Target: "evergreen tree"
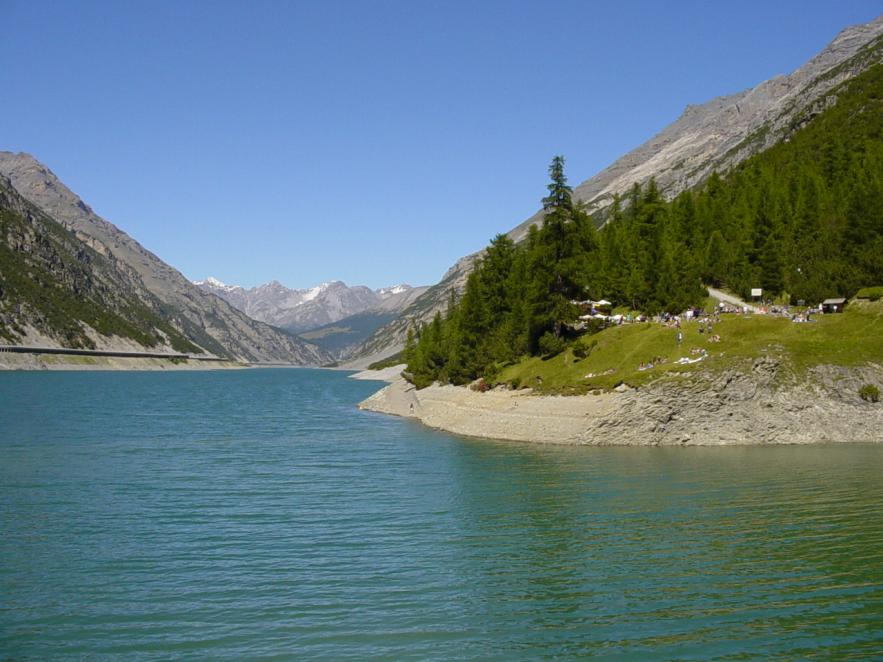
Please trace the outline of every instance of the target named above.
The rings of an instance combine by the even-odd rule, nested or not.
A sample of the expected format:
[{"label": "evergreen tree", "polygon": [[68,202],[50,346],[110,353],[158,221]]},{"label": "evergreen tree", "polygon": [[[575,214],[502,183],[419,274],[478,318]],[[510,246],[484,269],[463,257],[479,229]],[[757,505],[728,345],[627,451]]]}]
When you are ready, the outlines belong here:
[{"label": "evergreen tree", "polygon": [[714,230],[709,239],[705,251],[703,277],[705,281],[716,287],[720,287],[723,283],[729,270],[728,267],[728,250],[720,230]]},{"label": "evergreen tree", "polygon": [[405,363],[409,364],[412,362],[416,348],[416,342],[412,326],[409,325],[407,331],[405,345],[403,351],[403,356]]},{"label": "evergreen tree", "polygon": [[532,346],[545,332],[551,332],[557,339],[561,337],[566,323],[575,319],[576,309],[571,300],[581,296],[584,289],[581,276],[584,269],[584,254],[581,250],[585,245],[585,215],[580,209],[575,212],[570,189],[566,182],[563,157],[555,156],[549,168],[550,182],[548,186],[549,195],[542,199],[545,215],[543,224],[536,237],[536,244],[532,253],[533,299]]}]

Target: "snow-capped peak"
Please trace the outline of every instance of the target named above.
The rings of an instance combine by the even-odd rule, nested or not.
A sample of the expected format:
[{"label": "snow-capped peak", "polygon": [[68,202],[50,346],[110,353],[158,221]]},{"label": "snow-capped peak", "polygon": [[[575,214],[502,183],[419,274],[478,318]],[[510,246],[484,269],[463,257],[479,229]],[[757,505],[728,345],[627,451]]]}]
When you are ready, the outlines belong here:
[{"label": "snow-capped peak", "polygon": [[318,296],[332,284],[329,282],[324,282],[308,290],[304,293],[302,301],[305,302],[314,300]]},{"label": "snow-capped peak", "polygon": [[410,285],[404,283],[388,287],[381,288],[376,291],[378,295],[385,297],[396,295],[412,289]]},{"label": "snow-capped peak", "polygon": [[228,285],[217,279],[209,275],[205,280],[199,281],[193,281],[196,286],[207,286],[225,291],[232,291],[238,289],[240,289],[239,286]]}]

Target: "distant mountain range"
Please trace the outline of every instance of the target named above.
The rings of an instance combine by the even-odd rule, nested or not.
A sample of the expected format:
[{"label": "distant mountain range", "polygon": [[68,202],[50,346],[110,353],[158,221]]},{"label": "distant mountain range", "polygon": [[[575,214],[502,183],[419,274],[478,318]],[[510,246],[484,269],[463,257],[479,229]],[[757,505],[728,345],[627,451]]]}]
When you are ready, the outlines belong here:
[{"label": "distant mountain range", "polygon": [[[702,184],[712,172],[724,173],[751,156],[783,141],[827,107],[837,102],[832,90],[883,59],[883,20],[882,16],[869,23],[845,28],[818,54],[789,75],[777,76],[745,91],[717,98],[700,105],[689,105],[678,119],[642,145],[624,155],[602,171],[575,187],[573,199],[584,202],[599,224],[604,223],[606,211],[616,195],[622,195],[636,183],[643,185],[653,178],[666,199],[673,199],[680,192]],[[393,353],[401,349],[408,327],[430,321],[435,312],[444,309],[452,291],[461,292],[479,252],[460,259],[448,271],[440,282],[414,301],[400,316],[377,330],[352,352],[359,365]],[[543,216],[540,210],[506,233],[515,241],[523,239],[531,225],[543,222]],[[537,198],[544,193],[542,182],[538,182]]]},{"label": "distant mountain range", "polygon": [[60,347],[136,350],[146,348],[210,354],[250,362],[282,362],[306,365],[325,364],[331,357],[317,346],[273,326],[255,320],[219,298],[206,293],[115,226],[95,214],[90,207],[64,185],[47,167],[25,153],[0,152],[0,335],[6,343]]},{"label": "distant mountain range", "polygon": [[308,331],[368,310],[400,311],[428,288],[416,288],[403,284],[373,290],[365,286],[348,286],[342,281],[325,282],[308,289],[291,289],[276,281],[250,288],[225,284],[212,276],[194,283],[195,285],[222,298],[254,319],[297,333]]},{"label": "distant mountain range", "polygon": [[395,318],[428,288],[401,284],[374,290],[365,286],[349,286],[340,281],[327,282],[308,289],[291,289],[276,281],[250,288],[226,284],[212,276],[193,283],[203,290],[216,295],[253,318],[298,334],[338,357],[344,357],[350,348],[360,343],[379,327]]}]

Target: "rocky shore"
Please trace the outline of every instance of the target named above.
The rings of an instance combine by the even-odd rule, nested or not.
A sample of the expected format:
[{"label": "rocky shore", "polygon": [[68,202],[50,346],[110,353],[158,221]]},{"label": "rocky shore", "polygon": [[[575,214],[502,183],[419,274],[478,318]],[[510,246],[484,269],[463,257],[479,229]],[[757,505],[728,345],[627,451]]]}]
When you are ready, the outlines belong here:
[{"label": "rocky shore", "polygon": [[810,370],[805,379],[796,380],[774,359],[760,358],[744,370],[732,370],[717,374],[700,372],[674,377],[637,389],[621,387],[617,391],[578,396],[537,396],[528,389],[514,390],[499,388],[483,393],[460,387],[435,385],[419,391],[400,377],[358,405],[361,409],[413,418],[431,427],[468,436],[545,443],[601,445],[682,445],[783,444],[842,442],[883,442],[883,403],[865,402],[857,393],[862,384],[872,384],[883,390],[883,366],[873,365],[857,368],[823,366]]}]

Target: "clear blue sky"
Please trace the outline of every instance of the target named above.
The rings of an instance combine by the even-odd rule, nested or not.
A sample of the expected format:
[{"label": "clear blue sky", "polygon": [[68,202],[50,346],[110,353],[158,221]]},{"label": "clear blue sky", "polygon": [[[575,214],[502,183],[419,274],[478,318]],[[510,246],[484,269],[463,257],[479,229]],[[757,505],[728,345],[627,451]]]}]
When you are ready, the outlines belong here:
[{"label": "clear blue sky", "polygon": [[209,275],[248,286],[275,279],[297,288],[332,279],[376,287],[404,281],[433,284],[456,259],[482,247],[496,233],[510,229],[535,211],[544,192],[547,165],[553,154],[565,154],[570,182],[576,185],[674,120],[687,104],[734,92],[801,65],[847,25],[865,22],[883,12],[880,1],[676,2],[453,1],[253,2],[44,2],[0,0],[4,28],[0,46],[0,149],[29,152],[45,163],[93,208],[192,279]]}]

